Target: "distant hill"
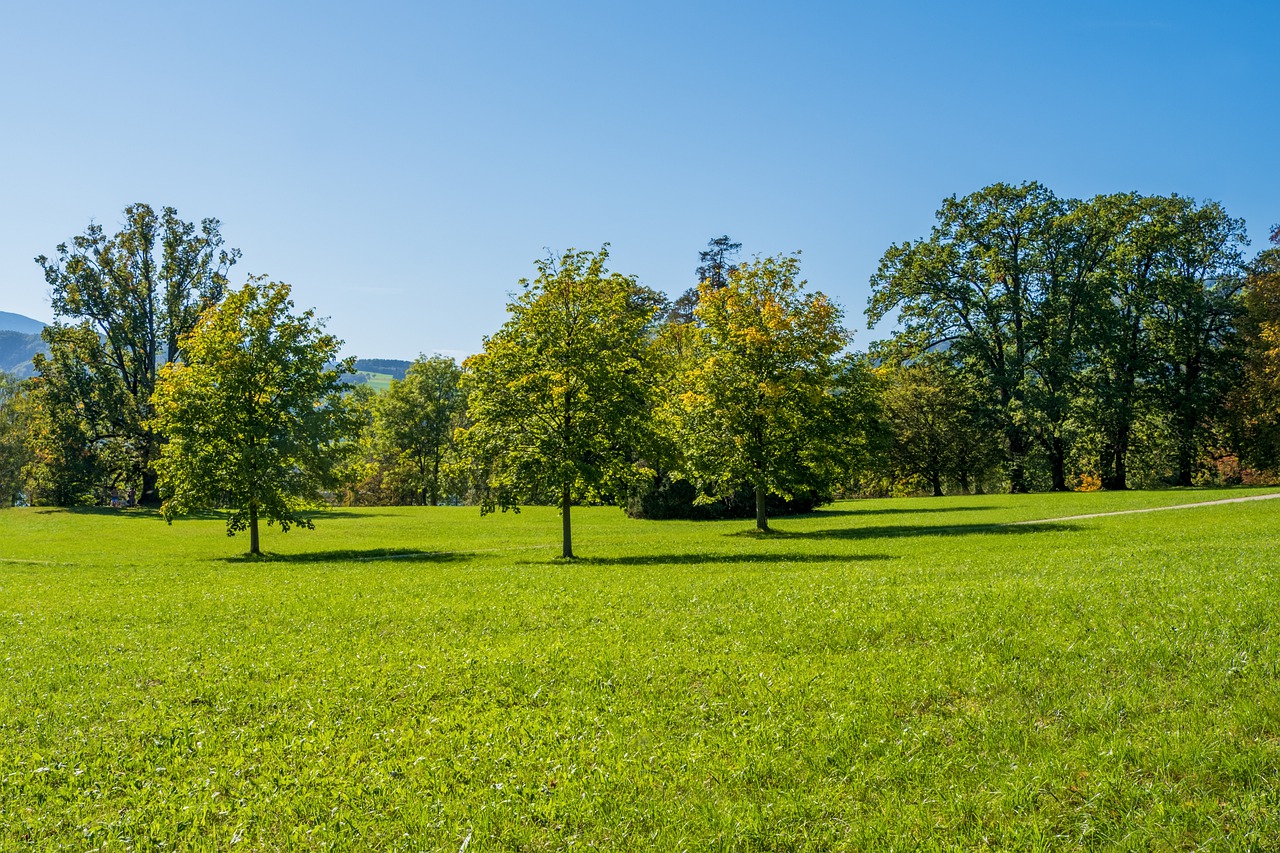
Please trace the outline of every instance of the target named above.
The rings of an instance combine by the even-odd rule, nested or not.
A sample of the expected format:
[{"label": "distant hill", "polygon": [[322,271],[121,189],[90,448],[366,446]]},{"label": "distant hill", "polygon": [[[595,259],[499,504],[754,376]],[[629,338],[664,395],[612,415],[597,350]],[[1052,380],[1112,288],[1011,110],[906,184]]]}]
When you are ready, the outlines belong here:
[{"label": "distant hill", "polygon": [[13,331],[28,335],[38,335],[46,324],[37,320],[15,313],[0,311],[0,331]]},{"label": "distant hill", "polygon": [[34,375],[33,356],[37,353],[48,353],[47,346],[39,334],[26,334],[10,330],[0,330],[0,371],[23,378]]},{"label": "distant hill", "polygon": [[355,368],[359,373],[384,374],[398,380],[403,380],[408,367],[413,363],[411,361],[392,359],[356,359]]}]

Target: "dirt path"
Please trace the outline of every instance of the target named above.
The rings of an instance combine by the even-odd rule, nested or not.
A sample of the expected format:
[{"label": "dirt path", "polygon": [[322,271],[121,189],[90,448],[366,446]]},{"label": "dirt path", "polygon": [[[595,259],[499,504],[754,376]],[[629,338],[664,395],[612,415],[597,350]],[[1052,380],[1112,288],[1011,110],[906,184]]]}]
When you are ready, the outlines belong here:
[{"label": "dirt path", "polygon": [[1267,494],[1200,502],[1185,504],[1086,514],[1062,517],[1011,522],[1007,525],[1027,525],[1089,519],[1103,517],[1184,509],[1189,508],[1274,499],[1280,499],[1280,493]]}]

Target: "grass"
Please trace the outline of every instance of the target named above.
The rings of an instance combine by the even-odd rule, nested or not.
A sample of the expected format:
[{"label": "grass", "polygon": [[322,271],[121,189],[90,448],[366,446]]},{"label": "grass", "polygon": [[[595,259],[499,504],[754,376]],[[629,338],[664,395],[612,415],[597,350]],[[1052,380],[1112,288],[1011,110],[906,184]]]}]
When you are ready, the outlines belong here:
[{"label": "grass", "polygon": [[395,378],[390,374],[366,371],[357,371],[356,375],[364,378],[366,384],[375,391],[380,393],[389,389],[390,384]]},{"label": "grass", "polygon": [[243,537],[227,540],[217,517],[166,525],[148,512],[3,510],[0,529],[0,849],[458,850],[470,835],[468,850],[1277,849],[1280,832],[1280,753],[1278,500],[1007,528],[1005,522],[1213,499],[1264,490],[951,498],[843,503],[804,517],[777,520],[774,535],[752,535],[748,522],[636,522],[609,508],[574,510],[577,562],[558,561],[558,517],[546,508],[482,519],[470,508],[350,510],[319,517],[316,530],[263,535],[271,560],[245,561]]}]

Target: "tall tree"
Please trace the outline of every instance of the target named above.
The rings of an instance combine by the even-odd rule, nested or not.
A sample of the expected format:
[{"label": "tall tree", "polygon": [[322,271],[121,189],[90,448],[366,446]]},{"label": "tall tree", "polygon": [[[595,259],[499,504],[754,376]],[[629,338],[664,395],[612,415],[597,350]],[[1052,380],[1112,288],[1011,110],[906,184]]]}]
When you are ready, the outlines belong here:
[{"label": "tall tree", "polygon": [[[699,251],[699,265],[696,270],[697,281],[699,285],[706,281],[715,290],[727,284],[728,277],[737,267],[736,261],[740,253],[742,244],[732,240],[727,234],[708,240],[707,249]],[[698,302],[699,288],[696,286],[687,290],[674,301],[668,315],[668,323],[687,323],[693,321],[694,310]]]},{"label": "tall tree", "polygon": [[184,360],[164,365],[156,390],[153,428],[168,437],[157,462],[163,499],[162,511],[167,519],[202,509],[226,506],[232,510],[227,520],[228,536],[248,528],[251,554],[260,554],[259,519],[287,531],[291,526],[314,527],[309,510],[317,506],[321,489],[333,486],[344,443],[351,432],[342,398],[342,374],[352,372],[351,359],[333,366],[341,342],[325,332],[311,310],[294,315],[289,285],[256,278],[204,313],[195,328],[180,340]]},{"label": "tall tree", "polygon": [[975,367],[997,398],[1007,458],[1007,472],[1011,492],[1027,492],[1030,482],[1026,466],[1032,438],[1026,420],[1028,376],[1032,368],[1034,301],[1044,273],[1041,247],[1058,203],[1050,191],[1038,183],[1018,185],[995,184],[963,198],[949,197],[937,213],[938,222],[928,239],[892,246],[884,255],[872,280],[873,293],[866,312],[871,326],[896,311],[902,328],[894,336],[904,357],[911,358],[937,348],[950,348],[958,359]]},{"label": "tall tree", "polygon": [[1160,365],[1158,383],[1171,423],[1176,449],[1175,471],[1177,485],[1192,486],[1195,462],[1203,440],[1229,388],[1239,377],[1237,322],[1242,311],[1238,296],[1243,284],[1243,246],[1248,243],[1243,220],[1230,218],[1218,202],[1196,203],[1192,198],[1172,197],[1175,210],[1169,220],[1170,232],[1163,251],[1167,272],[1161,277],[1153,305],[1152,334]]},{"label": "tall tree", "polygon": [[484,340],[484,350],[465,363],[471,425],[464,435],[468,452],[485,467],[485,489],[481,504],[482,512],[515,507],[520,497],[532,490],[550,488],[556,491],[562,517],[562,557],[573,558],[571,512],[573,502],[618,492],[635,474],[632,451],[648,428],[653,389],[648,362],[651,331],[663,301],[657,293],[639,285],[633,277],[607,271],[607,245],[598,252],[572,251],[537,263],[538,277],[521,282],[523,292],[508,305],[509,318],[500,331]]},{"label": "tall tree", "polygon": [[[202,311],[221,300],[227,285],[227,272],[240,256],[238,249],[224,249],[219,220],[208,218],[197,225],[181,220],[174,209],[166,206],[158,214],[145,203],[126,207],[122,229],[110,237],[98,224],[56,248],[56,258],[36,257],[52,293],[52,306],[59,321],[43,333],[54,355],[37,363],[37,369],[46,374],[68,363],[57,355],[58,347],[76,347],[85,361],[77,369],[86,371],[105,408],[95,431],[108,436],[122,452],[110,464],[115,478],[139,484],[143,501],[155,498],[154,462],[161,439],[150,426],[151,398],[159,366],[180,358],[182,337],[193,328]],[[70,334],[66,320],[100,337],[100,348],[84,346],[83,333]],[[87,398],[70,398],[70,404],[87,404]],[[74,381],[50,378],[70,388]]]},{"label": "tall tree", "polygon": [[678,402],[676,416],[690,474],[708,493],[724,495],[749,482],[755,493],[757,530],[768,530],[767,494],[789,498],[797,487],[835,481],[848,444],[855,441],[854,426],[862,407],[853,394],[836,394],[837,378],[843,368],[854,369],[837,358],[849,340],[839,308],[821,292],[805,293],[797,256],[780,256],[754,260],[733,270],[720,288],[705,280],[701,286],[696,316],[707,357],[691,365],[681,381],[685,389]]},{"label": "tall tree", "polygon": [[1096,314],[1084,330],[1088,360],[1082,372],[1077,409],[1083,421],[1099,434],[1101,449],[1098,462],[1102,485],[1108,489],[1128,489],[1130,461],[1136,428],[1142,419],[1156,415],[1157,402],[1154,396],[1156,365],[1151,333],[1153,310],[1166,271],[1164,257],[1176,199],[1128,193],[1097,197],[1088,202],[1087,211],[1111,237],[1110,250],[1096,276]]},{"label": "tall tree", "polygon": [[1029,297],[1030,311],[1026,326],[1030,344],[1026,395],[1026,420],[1049,465],[1050,488],[1055,491],[1067,491],[1067,467],[1076,402],[1081,390],[1081,378],[1089,360],[1088,331],[1102,319],[1106,296],[1098,286],[1098,278],[1112,250],[1113,233],[1088,205],[1076,200],[1054,199],[1047,200],[1043,208],[1044,222],[1035,250],[1038,268]]},{"label": "tall tree", "polygon": [[444,489],[446,471],[454,451],[454,433],[466,408],[466,398],[461,387],[462,370],[452,358],[436,355],[429,359],[422,355],[409,366],[403,380],[393,380],[388,390],[377,399],[375,425],[380,445],[395,461],[395,471],[411,493],[411,503],[437,505]]},{"label": "tall tree", "polygon": [[27,469],[33,459],[30,440],[32,426],[32,414],[30,384],[0,371],[0,507],[12,506],[27,497]]},{"label": "tall tree", "polygon": [[1232,396],[1235,409],[1240,413],[1244,460],[1255,466],[1273,470],[1280,468],[1280,225],[1270,235],[1271,247],[1261,251],[1250,267],[1244,294],[1245,313],[1241,323],[1244,347],[1244,381]]}]

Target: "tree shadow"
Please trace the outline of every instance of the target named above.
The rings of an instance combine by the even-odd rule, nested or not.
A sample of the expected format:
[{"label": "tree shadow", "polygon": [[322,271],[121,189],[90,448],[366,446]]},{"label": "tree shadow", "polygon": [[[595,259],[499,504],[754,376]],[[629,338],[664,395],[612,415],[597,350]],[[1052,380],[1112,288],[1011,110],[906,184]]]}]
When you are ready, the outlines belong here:
[{"label": "tree shadow", "polygon": [[715,564],[751,565],[755,564],[857,562],[884,561],[898,559],[894,556],[881,554],[788,554],[783,553],[739,554],[684,553],[615,557],[593,557],[577,558],[572,561],[572,565],[594,566],[702,565]]},{"label": "tree shadow", "polygon": [[222,558],[222,562],[233,563],[273,563],[316,564],[349,562],[362,563],[391,562],[413,564],[438,564],[468,559],[471,555],[464,552],[417,551],[406,549],[338,549],[289,554],[265,553],[259,556],[244,554]]},{"label": "tree shadow", "polygon": [[68,507],[42,507],[34,510],[34,514],[45,515],[63,513],[84,516],[91,516],[114,517],[135,520],[155,520],[162,521],[163,519],[158,509],[153,507],[141,507],[121,508],[97,506],[72,506]]},{"label": "tree shadow", "polygon": [[906,514],[945,513],[987,511],[1002,509],[998,504],[990,506],[964,506],[913,508],[824,509],[818,509],[806,514],[793,516],[777,516],[781,518],[817,518],[828,517],[889,515]]},{"label": "tree shadow", "polygon": [[873,540],[883,538],[963,536],[977,534],[1018,536],[1033,533],[1073,531],[1079,529],[1073,525],[1047,522],[1015,525],[1000,523],[943,525],[877,525],[862,527],[845,527],[803,531],[791,531],[774,528],[762,533],[754,529],[735,531],[724,535],[736,537],[757,537],[762,540],[813,539]]}]

